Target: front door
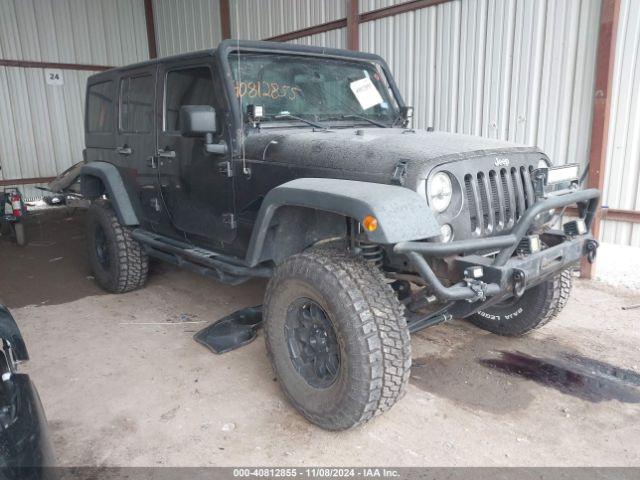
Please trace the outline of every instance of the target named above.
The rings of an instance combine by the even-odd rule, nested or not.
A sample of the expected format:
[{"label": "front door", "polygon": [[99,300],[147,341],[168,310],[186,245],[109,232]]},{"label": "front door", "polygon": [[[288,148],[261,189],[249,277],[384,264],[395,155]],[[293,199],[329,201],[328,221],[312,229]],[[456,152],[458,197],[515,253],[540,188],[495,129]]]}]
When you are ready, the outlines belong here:
[{"label": "front door", "polygon": [[204,147],[204,138],[185,137],[180,134],[180,107],[188,105],[206,105],[214,107],[218,113],[219,132],[215,132],[213,140],[215,144],[227,136],[222,115],[225,104],[223,90],[211,63],[195,63],[191,61],[188,65],[183,62],[171,62],[159,65],[157,107],[162,113],[162,121],[158,128],[158,154],[159,187],[164,199],[164,204],[174,226],[187,238],[216,247],[232,242],[236,235],[233,180],[224,167],[231,156],[207,153]]}]

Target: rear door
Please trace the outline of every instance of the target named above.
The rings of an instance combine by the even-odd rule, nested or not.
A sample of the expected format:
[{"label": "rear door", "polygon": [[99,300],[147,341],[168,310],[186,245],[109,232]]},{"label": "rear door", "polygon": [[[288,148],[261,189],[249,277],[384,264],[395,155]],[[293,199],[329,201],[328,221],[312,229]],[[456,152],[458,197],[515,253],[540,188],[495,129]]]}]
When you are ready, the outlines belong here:
[{"label": "rear door", "polygon": [[183,137],[180,132],[179,108],[188,105],[206,105],[214,107],[218,114],[219,131],[214,134],[213,142],[217,143],[228,136],[223,118],[226,103],[221,85],[210,59],[199,61],[195,60],[167,62],[159,65],[157,107],[162,113],[162,122],[158,127],[158,169],[160,173],[160,187],[168,213],[175,227],[188,237],[198,243],[216,247],[232,242],[236,235],[233,180],[225,166],[230,160],[230,154],[223,155],[204,152],[204,138]]},{"label": "rear door", "polygon": [[91,77],[88,82],[85,110],[86,114],[85,123],[85,142],[86,148],[85,153],[87,161],[97,161],[112,162],[113,150],[115,146],[117,90],[117,77],[114,73],[108,72]]},{"label": "rear door", "polygon": [[157,186],[157,173],[155,156],[156,150],[156,125],[155,104],[156,64],[123,72],[118,82],[118,106],[116,142],[114,157],[122,175],[136,188],[135,196],[139,202],[143,217],[141,220],[145,227],[163,233],[168,233],[171,229]]}]

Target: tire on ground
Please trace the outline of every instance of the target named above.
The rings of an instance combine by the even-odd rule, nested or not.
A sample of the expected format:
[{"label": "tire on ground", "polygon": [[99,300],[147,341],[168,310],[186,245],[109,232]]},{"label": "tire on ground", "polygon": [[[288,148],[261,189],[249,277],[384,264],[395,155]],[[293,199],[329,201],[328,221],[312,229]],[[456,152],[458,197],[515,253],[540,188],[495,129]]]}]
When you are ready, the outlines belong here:
[{"label": "tire on ground", "polygon": [[[336,249],[318,248],[290,257],[279,267],[269,282],[265,296],[264,311],[267,350],[276,376],[286,396],[297,410],[311,422],[325,429],[340,430],[354,427],[391,408],[403,395],[409,378],[411,363],[410,338],[402,305],[378,268],[358,258]],[[331,385],[320,388],[312,386],[294,367],[285,330],[288,312],[301,299],[310,299],[321,307],[333,328],[339,349],[340,359],[335,379]]]},{"label": "tire on ground", "polygon": [[130,230],[120,224],[115,213],[108,202],[100,200],[92,203],[88,211],[86,226],[89,261],[97,281],[105,290],[114,293],[124,293],[143,286],[146,282],[148,271],[148,257],[140,244],[131,235]]},{"label": "tire on ground", "polygon": [[520,336],[545,325],[557,316],[567,303],[572,287],[572,274],[570,269],[566,269],[545,281],[526,291],[521,298],[506,301],[479,311],[467,318],[477,327],[502,336]]}]

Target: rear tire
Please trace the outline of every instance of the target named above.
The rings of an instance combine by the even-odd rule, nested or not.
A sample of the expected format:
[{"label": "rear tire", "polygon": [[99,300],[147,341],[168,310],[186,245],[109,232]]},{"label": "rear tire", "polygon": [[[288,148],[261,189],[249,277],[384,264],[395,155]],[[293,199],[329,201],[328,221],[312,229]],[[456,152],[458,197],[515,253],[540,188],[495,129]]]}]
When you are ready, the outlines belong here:
[{"label": "rear tire", "polygon": [[567,303],[572,287],[572,274],[569,268],[528,290],[518,299],[514,299],[483,309],[468,317],[469,321],[480,328],[501,336],[521,336],[541,327],[547,324],[559,314]]},{"label": "rear tire", "polygon": [[377,268],[357,257],[332,249],[314,249],[291,257],[278,267],[267,288],[264,306],[265,329],[267,350],[277,378],[285,394],[294,407],[312,423],[329,430],[342,430],[354,427],[391,408],[403,395],[409,378],[411,362],[410,338],[404,315],[404,310],[393,290]]},{"label": "rear tire", "polygon": [[113,293],[124,293],[142,287],[146,282],[148,271],[148,257],[141,245],[131,235],[130,230],[120,224],[115,213],[107,201],[96,201],[90,206],[87,216],[87,237],[89,260],[97,282],[106,290]]}]

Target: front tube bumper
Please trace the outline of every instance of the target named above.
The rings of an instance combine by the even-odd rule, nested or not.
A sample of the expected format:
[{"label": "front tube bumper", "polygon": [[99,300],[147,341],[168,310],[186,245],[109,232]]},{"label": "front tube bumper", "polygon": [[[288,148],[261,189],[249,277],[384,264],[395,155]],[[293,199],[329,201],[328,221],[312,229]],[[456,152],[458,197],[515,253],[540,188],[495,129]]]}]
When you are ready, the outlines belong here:
[{"label": "front tube bumper", "polygon": [[[528,210],[524,214],[509,234],[479,239],[455,241],[447,243],[425,242],[402,242],[394,245],[394,252],[405,255],[422,278],[432,287],[434,295],[441,301],[475,300],[484,300],[488,297],[511,295],[514,291],[513,284],[515,276],[520,284],[517,291],[522,292],[522,284],[532,285],[578,261],[583,256],[593,251],[597,245],[590,233],[566,239],[562,243],[522,258],[512,256],[523,237],[526,236],[539,214],[552,209],[565,207],[574,204],[578,204],[580,217],[584,219],[589,232],[598,206],[600,191],[595,188],[553,196],[539,201]],[[457,257],[461,265],[472,264],[483,266],[490,281],[467,280],[452,286],[444,286],[435,274],[424,256],[439,258],[466,255],[494,249],[499,251],[493,259],[474,255]]]}]

